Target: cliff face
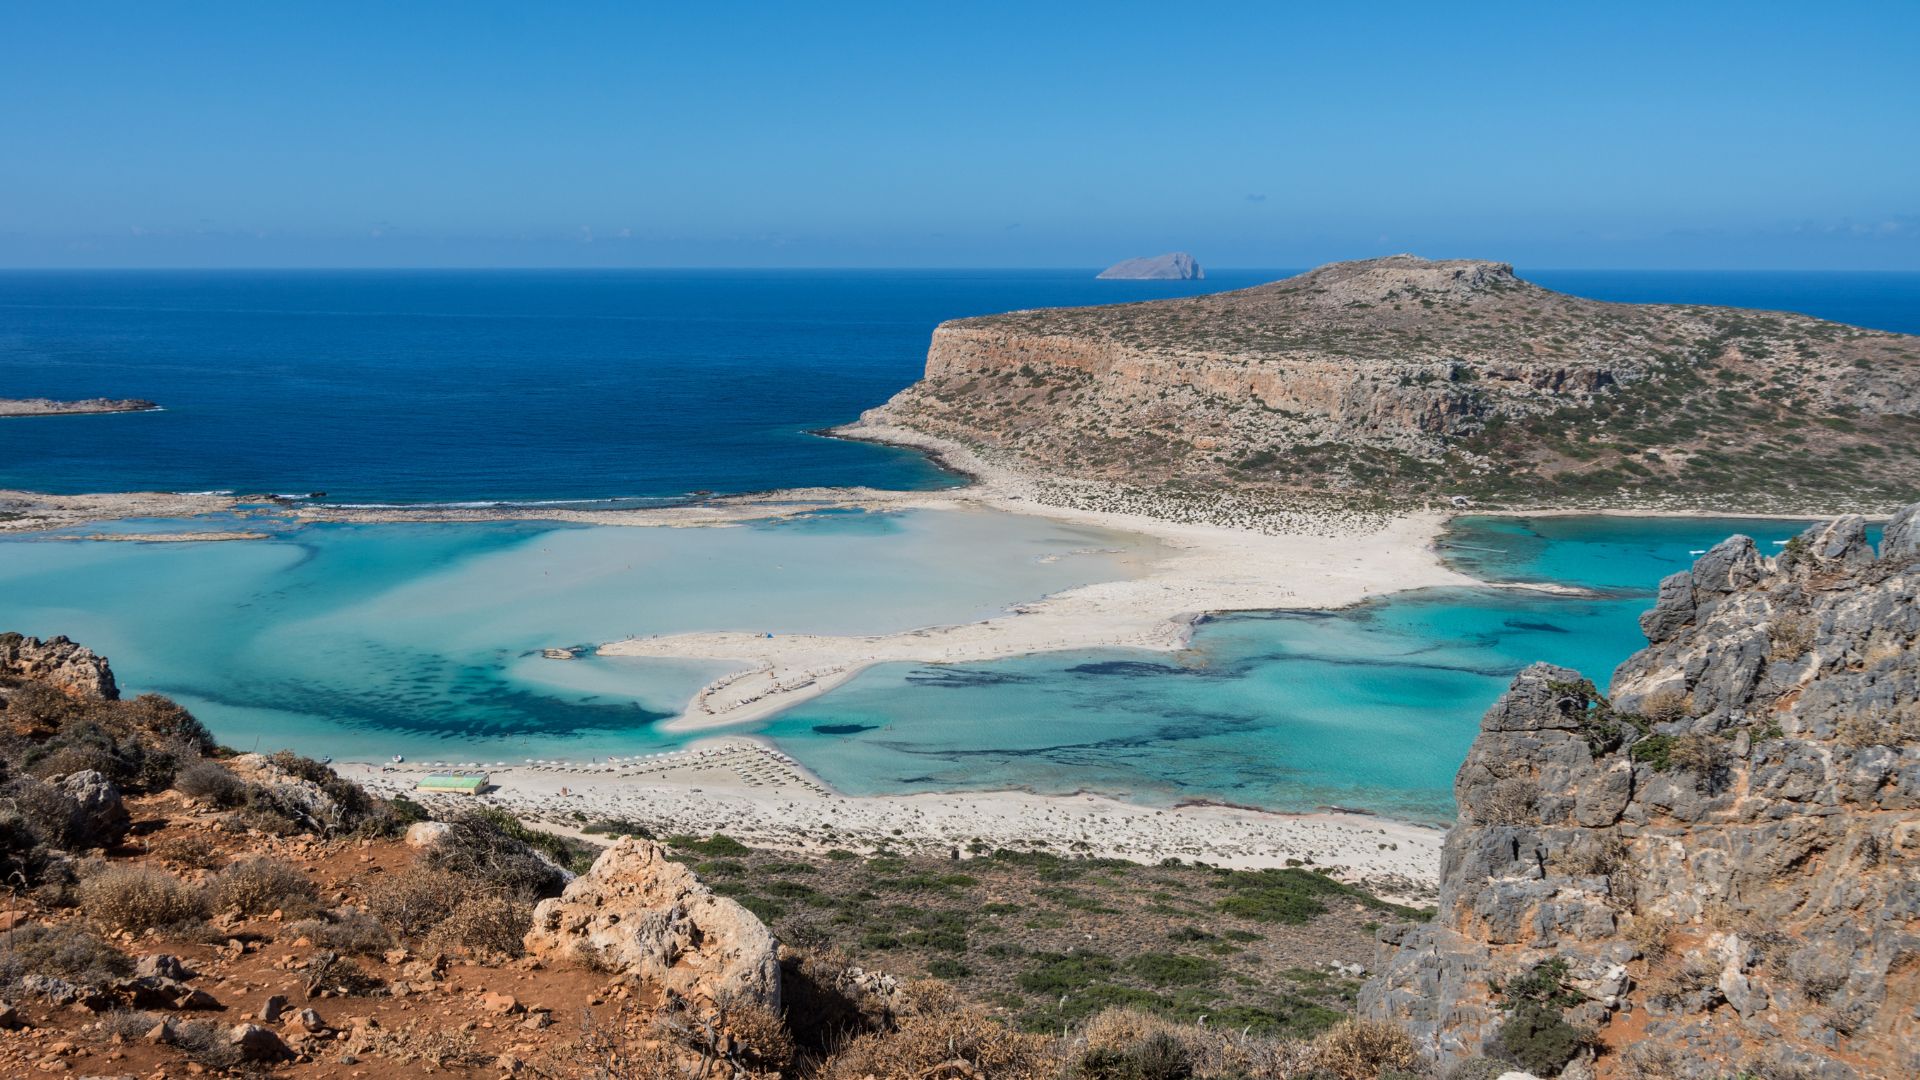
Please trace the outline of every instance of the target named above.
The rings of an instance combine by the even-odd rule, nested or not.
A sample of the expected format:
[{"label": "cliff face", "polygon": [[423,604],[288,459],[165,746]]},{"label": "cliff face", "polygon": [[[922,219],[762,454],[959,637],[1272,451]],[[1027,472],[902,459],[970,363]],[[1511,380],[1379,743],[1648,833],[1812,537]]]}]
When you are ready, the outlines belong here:
[{"label": "cliff face", "polygon": [[[1461,816],[1445,842],[1439,914],[1430,925],[1387,931],[1385,964],[1360,994],[1362,1012],[1402,1023],[1446,1058],[1504,1054],[1546,1073],[1570,1059],[1567,1075],[1721,1077],[1747,1068],[1762,1076],[1901,1077],[1920,1075],[1920,555],[1920,504],[1893,519],[1876,554],[1858,517],[1815,527],[1767,560],[1745,536],[1729,539],[1662,584],[1657,604],[1642,620],[1650,645],[1616,670],[1609,699],[1572,671],[1539,664],[1522,673],[1489,712],[1455,784]],[[1584,1035],[1607,1052],[1591,1063]]]},{"label": "cliff face", "polygon": [[1554,293],[1521,280],[1504,263],[1395,257],[1327,266],[1285,281],[1213,296],[1088,308],[1029,311],[949,322],[935,330],[924,379],[864,418],[962,442],[1031,472],[1068,477],[1280,494],[1345,489],[1411,497],[1458,493],[1511,502],[1647,504],[1666,497],[1745,508],[1831,505],[1838,497],[1891,507],[1920,489],[1920,386],[1920,338],[1850,328],[1797,315],[1688,306],[1611,304]]}]

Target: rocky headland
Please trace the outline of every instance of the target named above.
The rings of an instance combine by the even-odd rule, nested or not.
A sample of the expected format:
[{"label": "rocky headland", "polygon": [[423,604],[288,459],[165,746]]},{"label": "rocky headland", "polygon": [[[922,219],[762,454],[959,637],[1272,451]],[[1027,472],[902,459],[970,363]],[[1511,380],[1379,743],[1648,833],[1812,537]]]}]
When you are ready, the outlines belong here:
[{"label": "rocky headland", "polygon": [[155,411],[160,407],[157,403],[141,399],[109,399],[59,400],[42,398],[20,399],[0,398],[0,418]]},{"label": "rocky headland", "polygon": [[1061,500],[1085,499],[1073,481],[1144,492],[1136,502],[1181,505],[1228,497],[1253,502],[1415,503],[1455,496],[1501,506],[1830,513],[1845,509],[1885,512],[1920,491],[1920,339],[1791,314],[1698,306],[1605,303],[1552,292],[1519,278],[1505,263],[1400,256],[1330,265],[1268,285],[1207,296],[1082,308],[1036,310],[948,321],[934,331],[924,378],[847,430],[855,436],[905,430],[958,445],[1010,469],[1061,484]]},{"label": "rocky headland", "polygon": [[1606,694],[1578,672],[1539,664],[1522,672],[1488,713],[1455,784],[1460,817],[1444,843],[1439,914],[1430,924],[1385,930],[1384,968],[1359,994],[1362,1013],[1403,1025],[1442,1062],[1490,1055],[1563,1076],[1896,1078],[1920,1075],[1920,504],[1894,516],[1876,553],[1859,517],[1813,527],[1769,560],[1746,537],[1731,538],[1661,584],[1657,605],[1641,619],[1649,646],[1620,665]]},{"label": "rocky headland", "polygon": [[1156,256],[1127,259],[1108,267],[1095,277],[1102,280],[1199,280],[1205,277],[1204,270],[1190,254],[1178,252]]}]

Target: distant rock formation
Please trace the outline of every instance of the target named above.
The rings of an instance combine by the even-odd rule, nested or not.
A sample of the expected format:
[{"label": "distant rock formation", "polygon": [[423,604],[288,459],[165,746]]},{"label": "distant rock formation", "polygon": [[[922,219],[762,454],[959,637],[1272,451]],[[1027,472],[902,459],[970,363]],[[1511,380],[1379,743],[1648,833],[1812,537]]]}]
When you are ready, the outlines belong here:
[{"label": "distant rock formation", "polygon": [[563,960],[587,957],[600,968],[638,976],[705,1010],[748,1002],[779,1011],[781,985],[777,942],[764,923],[736,901],[716,895],[685,866],[667,858],[665,851],[650,841],[626,837],[598,856],[589,872],[568,884],[560,897],[540,902],[524,944],[531,955]]},{"label": "distant rock formation", "polygon": [[1046,479],[1294,501],[1326,495],[1422,502],[1457,495],[1495,506],[1659,506],[1826,514],[1843,509],[1889,510],[1920,495],[1920,338],[1854,328],[1794,314],[1696,306],[1612,304],[1552,292],[1519,279],[1506,263],[1400,256],[1331,265],[1255,288],[1181,299],[1018,312],[950,321],[935,329],[923,379],[861,419],[868,428],[904,428],[961,444],[993,463]]},{"label": "distant rock formation", "polygon": [[1839,1078],[1920,1076],[1920,504],[1894,517],[1876,555],[1857,516],[1810,528],[1770,560],[1737,535],[1662,583],[1657,604],[1642,620],[1650,645],[1617,668],[1608,697],[1574,671],[1542,664],[1526,669],[1488,713],[1454,785],[1461,815],[1445,841],[1438,916],[1428,925],[1385,930],[1385,963],[1359,994],[1362,1013],[1404,1024],[1429,1049],[1452,1061],[1482,1053],[1519,1061],[1538,1074],[1588,1075],[1589,1046],[1639,1069],[1623,1075],[1715,1078],[1737,1075]]},{"label": "distant rock formation", "polygon": [[0,417],[20,417],[152,411],[160,408],[155,402],[140,399],[107,399],[103,398],[67,401],[43,398],[17,399],[0,398]]},{"label": "distant rock formation", "polygon": [[76,697],[105,700],[118,700],[119,691],[107,659],[61,635],[44,641],[12,632],[0,633],[0,686],[36,681],[45,683]]},{"label": "distant rock formation", "polygon": [[1112,280],[1199,280],[1205,277],[1203,268],[1186,252],[1176,252],[1157,256],[1128,259],[1109,267],[1097,275],[1097,279]]}]

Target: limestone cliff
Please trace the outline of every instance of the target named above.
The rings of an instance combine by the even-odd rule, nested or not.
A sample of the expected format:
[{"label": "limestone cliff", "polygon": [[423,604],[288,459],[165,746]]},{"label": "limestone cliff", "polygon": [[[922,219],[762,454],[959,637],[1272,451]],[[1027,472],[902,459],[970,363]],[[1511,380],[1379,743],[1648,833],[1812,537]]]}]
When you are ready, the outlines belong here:
[{"label": "limestone cliff", "polygon": [[1523,672],[1488,713],[1455,785],[1460,815],[1444,846],[1439,914],[1429,925],[1387,931],[1385,964],[1360,994],[1363,1012],[1404,1023],[1430,1048],[1453,1060],[1487,1052],[1546,1071],[1570,1059],[1567,1075],[1723,1076],[1913,1077],[1920,1071],[1920,504],[1895,516],[1876,555],[1858,517],[1813,527],[1769,560],[1746,537],[1731,538],[1661,585],[1657,604],[1642,620],[1650,645],[1620,666],[1605,697],[1576,672],[1539,664]]},{"label": "limestone cliff", "polygon": [[1260,287],[1199,297],[1084,308],[1038,310],[951,321],[935,329],[923,379],[862,420],[950,439],[1025,472],[1163,488],[1296,496],[1327,491],[1417,499],[1458,493],[1510,504],[1722,506],[1738,510],[1890,508],[1920,493],[1920,338],[1848,327],[1795,314],[1690,306],[1605,303],[1551,292],[1520,279],[1503,263],[1394,257],[1332,265]]}]

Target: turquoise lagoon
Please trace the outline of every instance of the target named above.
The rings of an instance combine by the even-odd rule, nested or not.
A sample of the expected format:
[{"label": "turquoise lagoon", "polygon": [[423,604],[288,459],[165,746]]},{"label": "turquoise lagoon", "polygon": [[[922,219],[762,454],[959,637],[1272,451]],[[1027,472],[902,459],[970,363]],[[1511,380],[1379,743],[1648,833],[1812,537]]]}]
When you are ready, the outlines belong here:
[{"label": "turquoise lagoon", "polygon": [[[1021,599],[1126,574],[1154,548],[1140,537],[992,513],[917,511],[900,514],[829,513],[723,530],[509,524],[272,525],[269,541],[173,544],[74,542],[27,536],[0,541],[0,628],[75,637],[110,655],[126,690],[164,692],[194,709],[225,742],[349,758],[406,756],[488,761],[651,752],[686,740],[657,730],[720,665],[627,659],[542,660],[539,648],[679,630],[870,633],[981,618]],[[1447,558],[1484,581],[1553,581],[1590,590],[1577,597],[1492,588],[1416,592],[1333,612],[1244,613],[1210,619],[1177,655],[1120,649],[1046,654],[971,665],[882,665],[755,728],[847,792],[866,793],[1019,787],[1044,792],[1099,791],[1157,804],[1203,798],[1292,811],[1334,803],[1422,821],[1451,817],[1451,779],[1485,709],[1516,670],[1535,659],[1576,666],[1600,682],[1641,642],[1636,622],[1659,579],[1733,531],[1773,544],[1803,527],[1790,521],[1581,518],[1462,518],[1443,542]],[[115,528],[148,533],[180,523],[129,522]]]}]

